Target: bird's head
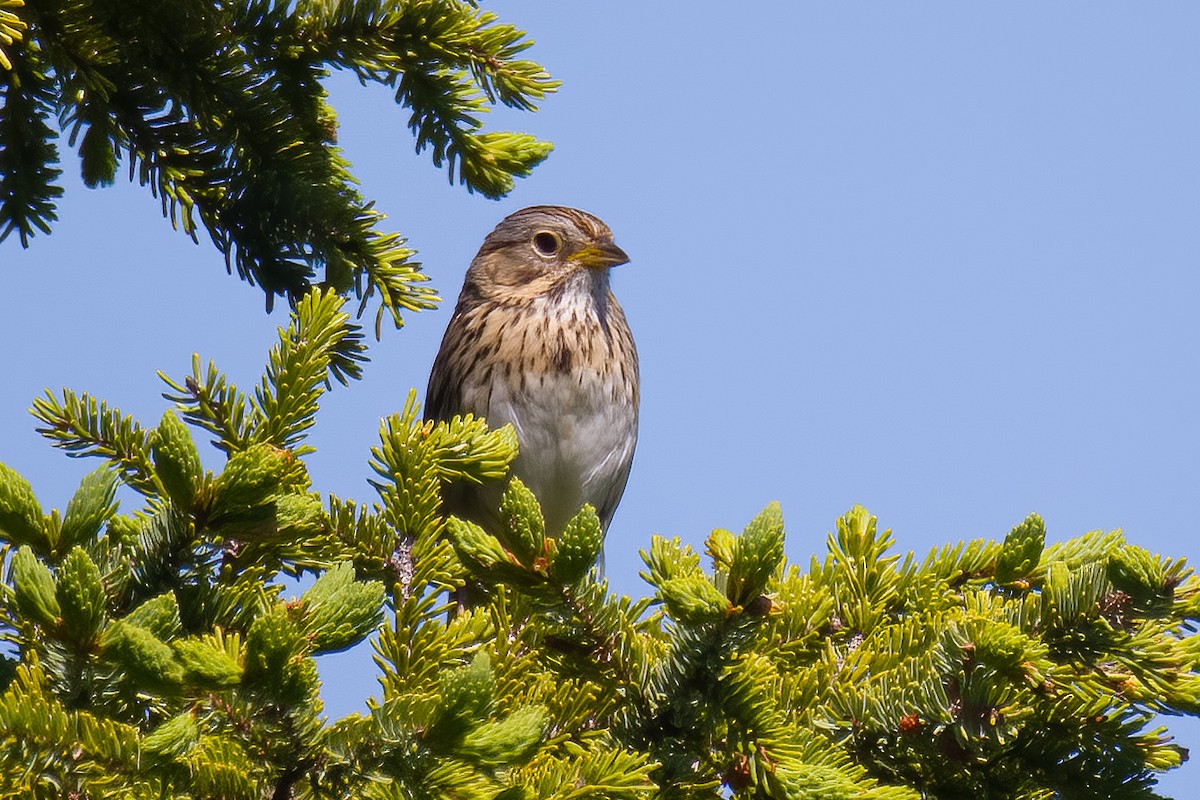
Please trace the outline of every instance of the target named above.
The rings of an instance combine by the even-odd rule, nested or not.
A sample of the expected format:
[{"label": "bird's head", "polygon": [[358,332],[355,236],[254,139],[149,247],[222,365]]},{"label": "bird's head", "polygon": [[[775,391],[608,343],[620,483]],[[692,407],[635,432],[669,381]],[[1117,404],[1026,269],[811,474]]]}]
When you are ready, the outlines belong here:
[{"label": "bird's head", "polygon": [[605,223],[593,215],[573,208],[554,206],[532,206],[509,215],[487,236],[467,273],[467,285],[484,297],[496,301],[518,302],[565,289],[607,293],[609,268],[629,261],[627,254],[613,242],[612,232]]}]

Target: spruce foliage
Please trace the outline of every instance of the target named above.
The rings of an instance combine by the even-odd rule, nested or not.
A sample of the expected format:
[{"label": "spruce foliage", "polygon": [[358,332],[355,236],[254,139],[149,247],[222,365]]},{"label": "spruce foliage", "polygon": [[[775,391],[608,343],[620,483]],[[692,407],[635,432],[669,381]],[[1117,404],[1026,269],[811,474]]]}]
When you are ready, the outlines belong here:
[{"label": "spruce foliage", "polygon": [[[771,503],[740,532],[713,530],[702,555],[677,539],[653,538],[643,556],[649,597],[615,595],[593,567],[602,545],[598,518],[584,506],[557,539],[546,535],[537,500],[517,479],[508,482],[495,531],[441,515],[439,493],[448,482],[502,480],[516,451],[512,429],[489,430],[482,419],[422,422],[414,395],[383,424],[369,460],[378,497],[369,504],[315,493],[304,465],[307,435],[329,377],[357,378],[363,361],[362,338],[335,292],[312,292],[301,299],[252,393],[239,390],[216,366],[196,361],[184,379],[163,377],[172,406],[152,428],[85,394],[47,395],[34,403],[44,437],[70,455],[100,459],[63,512],[44,510],[22,476],[0,464],[0,530],[6,573],[0,606],[0,797],[398,798],[715,798],[1154,798],[1154,777],[1186,757],[1154,718],[1200,711],[1194,626],[1200,613],[1200,583],[1183,562],[1151,554],[1114,532],[1095,532],[1047,546],[1043,521],[1033,514],[1001,539],[951,544],[920,558],[895,552],[892,536],[859,506],[838,519],[823,557],[804,566],[786,562],[782,509]],[[374,647],[380,687],[363,712],[333,721],[322,713],[314,655],[366,644]],[[487,603],[457,612],[448,596],[469,580],[489,588]],[[208,436],[227,458],[219,473],[203,468],[196,437]],[[285,598],[279,575],[317,575],[300,598]]]},{"label": "spruce foliage", "polygon": [[355,294],[365,303],[374,293],[398,326],[403,311],[429,308],[434,298],[401,236],[382,230],[384,216],[358,193],[348,165],[336,145],[337,121],[320,80],[335,70],[349,70],[363,83],[384,83],[411,114],[408,122],[417,146],[471,191],[499,198],[550,153],[550,145],[527,134],[483,130],[481,115],[497,104],[530,111],[558,85],[541,66],[520,56],[531,43],[519,30],[465,0],[252,0],[246,2],[115,0],[0,0],[0,240],[14,233],[26,247],[37,233],[50,232],[61,187],[60,128],[70,149],[77,151],[83,182],[93,187],[113,184],[121,168],[160,199],[164,217],[194,240],[203,229],[240,277],[263,288],[269,305],[276,295],[296,303],[313,284]]},{"label": "spruce foliage", "polygon": [[[239,275],[293,308],[259,380],[245,390],[197,355],[183,377],[162,375],[168,406],[157,421],[138,421],[90,394],[66,389],[32,401],[41,435],[68,455],[98,460],[63,511],[45,509],[24,477],[0,464],[0,798],[455,799],[645,798],[1155,798],[1155,777],[1187,758],[1157,723],[1158,714],[1200,714],[1200,582],[1183,561],[1150,553],[1111,530],[1055,541],[1035,514],[1001,537],[946,545],[922,558],[897,551],[890,533],[860,506],[836,521],[823,557],[798,565],[785,559],[783,510],[771,503],[738,533],[714,529],[700,553],[679,540],[653,536],[643,554],[647,597],[616,595],[595,567],[603,545],[599,519],[585,505],[557,538],[547,535],[537,499],[516,479],[507,482],[494,531],[441,514],[446,484],[504,480],[517,449],[514,432],[471,417],[426,423],[412,393],[365,456],[377,497],[365,501],[320,494],[306,471],[307,439],[324,392],[359,378],[367,355],[343,295],[380,296],[380,315],[430,307],[434,299],[409,251],[358,192],[335,143],[336,121],[319,82],[333,68],[393,87],[419,148],[470,190],[497,197],[547,155],[550,146],[524,134],[483,131],[479,115],[496,103],[530,111],[557,84],[522,54],[525,34],[464,0],[329,0],[149,3],[144,0],[0,0],[0,237],[16,232],[23,245],[53,224],[62,129],[89,186],[112,184],[121,166],[162,200],[163,214],[192,238],[203,228]],[[322,711],[315,655],[372,646],[380,684],[361,712],[331,721]],[[485,587],[485,602],[461,612],[449,597],[468,582]],[[206,469],[197,443],[206,438],[225,456],[219,471]],[[312,578],[300,597],[287,597],[280,577]]]}]

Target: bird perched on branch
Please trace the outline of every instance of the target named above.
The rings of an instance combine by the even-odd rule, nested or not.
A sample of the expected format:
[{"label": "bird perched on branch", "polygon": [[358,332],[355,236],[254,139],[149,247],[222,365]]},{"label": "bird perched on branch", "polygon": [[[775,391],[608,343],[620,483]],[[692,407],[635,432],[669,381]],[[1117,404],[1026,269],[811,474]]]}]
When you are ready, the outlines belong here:
[{"label": "bird perched on branch", "polygon": [[[584,503],[593,504],[606,531],[626,485],[637,438],[639,394],[638,354],[623,312],[609,286],[610,268],[628,262],[627,254],[615,244],[609,227],[594,215],[568,207],[535,206],[510,214],[487,236],[467,272],[459,299],[434,363],[427,391],[425,417],[444,421],[466,412],[485,418],[492,428],[512,423],[520,448],[512,470],[540,499],[548,534],[558,535]],[[446,488],[445,510],[494,530],[502,485],[474,486],[460,484]]]}]

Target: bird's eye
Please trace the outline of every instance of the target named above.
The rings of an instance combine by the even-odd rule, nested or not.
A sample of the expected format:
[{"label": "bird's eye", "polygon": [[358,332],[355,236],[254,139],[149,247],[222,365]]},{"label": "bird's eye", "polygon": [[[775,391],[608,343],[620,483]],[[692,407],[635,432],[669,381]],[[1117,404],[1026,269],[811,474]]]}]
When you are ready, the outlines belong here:
[{"label": "bird's eye", "polygon": [[532,241],[534,249],[540,254],[544,256],[551,256],[557,253],[561,245],[559,237],[553,233],[547,231],[543,231],[535,234]]}]

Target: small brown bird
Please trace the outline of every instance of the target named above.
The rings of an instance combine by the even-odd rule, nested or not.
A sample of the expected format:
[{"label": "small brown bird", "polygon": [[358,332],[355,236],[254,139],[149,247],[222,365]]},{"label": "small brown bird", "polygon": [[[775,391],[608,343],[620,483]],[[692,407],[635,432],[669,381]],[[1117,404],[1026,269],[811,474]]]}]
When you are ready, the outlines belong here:
[{"label": "small brown bird", "polygon": [[[593,504],[606,531],[626,485],[637,438],[639,394],[638,355],[623,312],[609,286],[610,267],[628,262],[627,254],[614,244],[610,227],[592,214],[566,207],[534,206],[509,215],[487,236],[471,264],[433,366],[426,395],[426,419],[445,420],[465,412],[484,417],[493,428],[512,423],[521,449],[512,470],[540,499],[548,533],[557,536],[584,503]],[[444,499],[447,511],[487,527],[495,525],[501,485],[449,487]]]}]

